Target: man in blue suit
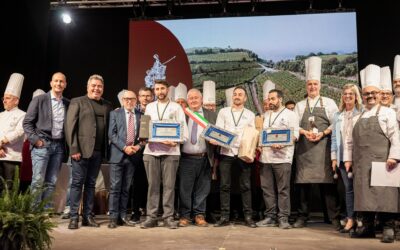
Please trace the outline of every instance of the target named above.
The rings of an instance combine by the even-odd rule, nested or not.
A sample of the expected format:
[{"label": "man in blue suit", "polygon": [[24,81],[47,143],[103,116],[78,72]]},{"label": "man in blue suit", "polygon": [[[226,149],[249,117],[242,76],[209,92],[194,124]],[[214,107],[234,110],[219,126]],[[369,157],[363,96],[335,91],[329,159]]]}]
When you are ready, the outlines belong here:
[{"label": "man in blue suit", "polygon": [[140,153],[144,145],[140,144],[139,140],[140,112],[135,109],[137,99],[135,93],[132,91],[125,91],[122,99],[123,101],[123,108],[118,109],[110,113],[109,137],[111,142],[110,161],[110,178],[111,184],[109,201],[110,221],[108,227],[111,228],[115,228],[119,225],[134,226],[134,222],[129,221],[126,214],[129,195],[129,190],[133,177],[135,169],[140,163],[141,158]]}]

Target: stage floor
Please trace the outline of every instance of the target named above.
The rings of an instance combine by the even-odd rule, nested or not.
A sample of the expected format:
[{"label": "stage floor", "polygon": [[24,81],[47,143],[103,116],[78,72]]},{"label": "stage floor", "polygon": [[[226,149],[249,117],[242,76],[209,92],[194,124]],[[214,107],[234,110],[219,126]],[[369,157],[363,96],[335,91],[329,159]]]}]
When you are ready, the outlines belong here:
[{"label": "stage floor", "polygon": [[141,229],[138,227],[119,227],[115,229],[108,229],[108,220],[106,216],[96,216],[96,220],[101,223],[101,228],[90,228],[84,227],[77,230],[70,230],[67,228],[69,220],[53,219],[58,223],[58,227],[51,233],[54,239],[51,249],[57,250],[92,249],[98,250],[103,249],[117,250],[126,249],[144,249],[148,250],[152,249],[223,250],[246,249],[281,250],[290,249],[305,249],[309,250],[320,249],[328,250],[333,249],[350,250],[361,249],[365,250],[374,249],[384,250],[385,249],[400,249],[400,241],[390,244],[381,243],[379,234],[376,239],[352,239],[347,235],[341,234],[333,230],[332,226],[321,223],[310,223],[308,228],[283,230],[278,228],[258,228],[252,229],[239,224],[229,226],[220,228],[216,228],[211,225],[206,228],[201,228],[193,226],[173,230],[161,227],[149,229]]}]

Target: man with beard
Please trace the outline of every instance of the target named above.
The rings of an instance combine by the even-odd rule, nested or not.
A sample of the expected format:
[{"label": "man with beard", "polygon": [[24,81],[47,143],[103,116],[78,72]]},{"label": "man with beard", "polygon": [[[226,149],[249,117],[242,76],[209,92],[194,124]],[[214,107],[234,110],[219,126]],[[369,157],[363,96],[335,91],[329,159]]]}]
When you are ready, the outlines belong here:
[{"label": "man with beard", "polygon": [[[216,126],[222,128],[238,135],[238,137],[232,148],[221,148],[221,157],[219,166],[221,179],[220,188],[221,212],[221,219],[213,226],[218,227],[229,225],[230,209],[231,174],[233,168],[239,168],[239,175],[240,189],[245,219],[245,224],[252,228],[257,227],[252,218],[251,185],[251,167],[252,165],[238,158],[238,152],[242,136],[243,129],[248,126],[255,128],[255,117],[254,113],[244,107],[247,97],[246,91],[243,87],[239,86],[233,89],[233,102],[231,107],[229,106],[220,110],[217,117]],[[215,144],[214,140],[209,143]]]},{"label": "man with beard", "polygon": [[383,227],[383,233],[381,241],[385,243],[390,243],[394,241],[394,223],[395,213],[399,212],[398,207],[399,192],[397,187],[391,187],[371,186],[371,174],[372,162],[386,162],[387,171],[390,171],[397,167],[397,163],[400,159],[400,146],[399,129],[395,112],[391,109],[380,105],[380,66],[370,64],[360,74],[362,86],[362,96],[365,109],[356,120],[353,130],[353,135],[352,139],[353,149],[354,195],[355,193],[354,205],[354,209],[362,219],[362,222],[351,236],[357,238],[375,237],[374,224],[375,218],[377,211]]},{"label": "man with beard", "polygon": [[82,190],[84,184],[83,199],[83,215],[82,226],[95,227],[101,226],[93,219],[92,212],[94,201],[96,179],[100,170],[102,160],[107,158],[108,144],[108,122],[109,114],[112,109],[111,103],[102,98],[104,90],[104,81],[102,76],[96,74],[89,77],[87,84],[87,95],[72,99],[66,118],[65,131],[66,139],[70,149],[70,153],[72,160],[72,180],[70,194],[70,218],[69,229],[78,229],[79,216],[78,211],[82,196]]},{"label": "man with beard", "polygon": [[[179,163],[180,153],[180,145],[176,142],[166,140],[162,142],[149,142],[145,147],[143,159],[147,176],[148,182],[147,213],[146,221],[141,224],[141,228],[145,229],[157,226],[158,221],[157,216],[159,209],[160,196],[162,195],[162,199],[163,213],[162,218],[166,227],[172,229],[177,229],[177,223],[173,220],[174,207],[175,185],[176,175]],[[172,101],[167,97],[168,91],[168,82],[161,80],[154,81],[154,91],[157,101],[148,104],[146,108],[145,115],[149,115],[152,121],[157,121],[170,120],[183,123],[183,138],[185,143],[188,137],[188,129],[186,124],[185,115],[180,105]],[[162,183],[162,194],[160,194],[160,186]]]},{"label": "man with beard", "polygon": [[270,129],[274,128],[281,129],[293,129],[293,145],[286,146],[275,144],[268,147],[262,147],[261,161],[263,164],[260,171],[261,182],[261,186],[263,190],[266,209],[265,213],[266,218],[256,224],[260,226],[272,227],[277,225],[279,220],[279,228],[288,229],[291,227],[288,221],[290,213],[290,189],[291,167],[294,151],[294,143],[299,136],[299,121],[297,116],[294,112],[287,109],[282,105],[283,93],[279,90],[274,89],[269,91],[268,97],[270,110],[264,114],[264,120],[263,129]]},{"label": "man with beard", "polygon": [[309,206],[312,198],[311,196],[312,192],[311,188],[313,184],[319,184],[322,200],[325,201],[329,218],[337,230],[340,226],[338,217],[339,213],[336,203],[337,197],[337,192],[332,173],[330,154],[330,136],[334,119],[334,114],[339,111],[336,103],[332,99],[320,96],[321,82],[320,83],[322,58],[316,57],[311,57],[305,60],[307,98],[296,104],[295,111],[300,120],[300,137],[296,147],[296,176],[295,180],[300,196],[300,202],[297,219],[293,226],[298,229],[305,226],[307,222],[309,214]]}]

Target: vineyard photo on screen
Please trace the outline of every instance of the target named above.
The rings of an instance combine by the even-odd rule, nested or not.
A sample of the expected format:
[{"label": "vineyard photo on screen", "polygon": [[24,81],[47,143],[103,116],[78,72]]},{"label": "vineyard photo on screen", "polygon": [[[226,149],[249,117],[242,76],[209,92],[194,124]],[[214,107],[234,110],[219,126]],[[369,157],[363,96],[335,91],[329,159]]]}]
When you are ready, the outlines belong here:
[{"label": "vineyard photo on screen", "polygon": [[[262,102],[262,87],[265,81],[270,80],[274,82],[277,88],[283,91],[285,95],[284,101],[291,100],[297,102],[304,98],[305,94],[304,60],[308,57],[315,55],[322,58],[321,95],[332,98],[338,102],[342,86],[347,83],[357,83],[358,68],[357,63],[357,50],[356,21],[355,12],[343,13],[311,14],[298,15],[219,18],[156,21],[171,32],[179,42],[187,56],[192,76],[192,82],[187,84],[202,90],[202,81],[209,80],[216,82],[216,90],[217,108],[226,106],[225,89],[241,85],[245,87],[249,95],[246,107],[256,112],[261,109],[255,105]],[[168,65],[166,73],[168,79],[168,69]],[[178,83],[172,82],[173,86]]]}]

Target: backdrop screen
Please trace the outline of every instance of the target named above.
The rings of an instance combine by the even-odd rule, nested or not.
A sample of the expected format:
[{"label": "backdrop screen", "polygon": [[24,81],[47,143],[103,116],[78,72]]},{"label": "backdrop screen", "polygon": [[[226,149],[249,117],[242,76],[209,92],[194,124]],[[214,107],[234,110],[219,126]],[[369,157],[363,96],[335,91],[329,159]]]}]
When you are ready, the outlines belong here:
[{"label": "backdrop screen", "polygon": [[128,79],[130,88],[135,90],[152,82],[152,79],[165,77],[170,84],[176,85],[180,82],[185,83],[189,88],[194,87],[201,89],[203,80],[212,80],[216,82],[217,94],[217,104],[219,108],[225,105],[225,97],[224,90],[233,86],[243,85],[251,95],[245,106],[254,111],[259,110],[258,104],[262,98],[262,85],[268,79],[274,82],[277,88],[283,90],[285,97],[285,101],[290,99],[296,102],[304,98],[305,93],[304,68],[304,59],[312,55],[320,56],[323,60],[322,67],[322,87],[321,94],[333,98],[338,102],[341,88],[344,84],[357,81],[357,43],[356,16],[354,12],[341,13],[310,14],[296,15],[218,18],[174,20],[160,21],[131,21],[130,25],[129,58]]}]

